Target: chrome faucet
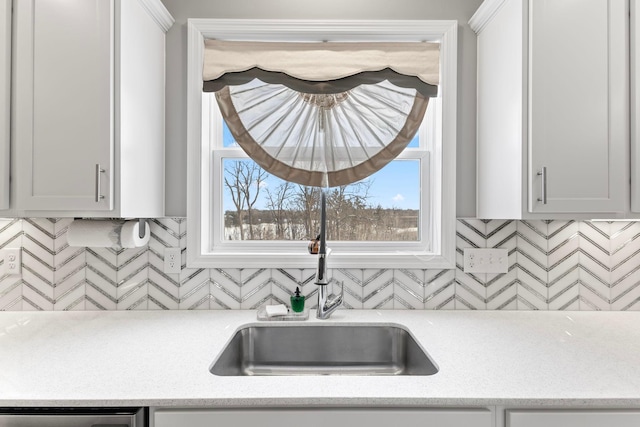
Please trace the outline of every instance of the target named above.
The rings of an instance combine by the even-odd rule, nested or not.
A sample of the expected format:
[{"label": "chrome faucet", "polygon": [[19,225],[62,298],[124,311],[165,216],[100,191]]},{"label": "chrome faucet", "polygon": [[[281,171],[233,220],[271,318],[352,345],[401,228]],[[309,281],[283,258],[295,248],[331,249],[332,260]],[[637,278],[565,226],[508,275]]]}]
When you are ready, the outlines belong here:
[{"label": "chrome faucet", "polygon": [[338,295],[333,294],[329,295],[326,289],[327,285],[318,285],[318,296],[317,319],[328,319],[335,310],[342,304],[343,300],[344,289],[342,289],[341,293]]},{"label": "chrome faucet", "polygon": [[324,189],[321,192],[321,224],[319,240],[318,258],[318,262],[315,279],[315,283],[318,287],[318,294],[317,319],[328,319],[331,315],[343,302],[344,288],[343,286],[340,295],[328,294],[327,287],[329,283],[327,276],[327,260],[329,253],[326,246],[326,197]]}]

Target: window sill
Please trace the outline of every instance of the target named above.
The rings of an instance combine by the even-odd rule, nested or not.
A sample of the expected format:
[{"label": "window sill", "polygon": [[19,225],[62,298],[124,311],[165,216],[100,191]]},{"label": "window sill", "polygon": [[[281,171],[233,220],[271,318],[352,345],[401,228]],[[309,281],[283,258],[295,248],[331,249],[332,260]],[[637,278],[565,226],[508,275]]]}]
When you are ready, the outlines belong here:
[{"label": "window sill", "polygon": [[[231,268],[316,268],[317,262],[317,257],[306,253],[306,248],[303,248],[305,252],[301,251],[297,253],[287,252],[249,252],[245,251],[239,252],[224,252],[192,255],[188,261],[189,267],[202,268],[209,268],[213,266]],[[448,259],[440,255],[418,251],[408,251],[400,253],[394,252],[359,253],[351,252],[341,253],[333,251],[328,259],[328,268],[389,268],[424,269],[455,269],[455,260]]]}]

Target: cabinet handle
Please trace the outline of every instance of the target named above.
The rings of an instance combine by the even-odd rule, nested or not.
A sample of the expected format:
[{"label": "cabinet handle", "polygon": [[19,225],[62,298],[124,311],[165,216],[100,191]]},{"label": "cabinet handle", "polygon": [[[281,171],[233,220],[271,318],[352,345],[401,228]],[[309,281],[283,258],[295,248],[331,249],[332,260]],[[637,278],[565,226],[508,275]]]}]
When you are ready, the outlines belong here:
[{"label": "cabinet handle", "polygon": [[538,201],[544,203],[542,204],[547,204],[547,178],[546,167],[542,167],[541,171],[537,172],[537,175],[541,177],[541,195],[542,196],[537,199]]},{"label": "cabinet handle", "polygon": [[100,194],[101,190],[101,173],[105,173],[105,169],[101,168],[100,164],[96,164],[95,174],[96,176],[95,183],[96,181],[95,196],[95,200],[96,202],[100,202],[105,196]]}]

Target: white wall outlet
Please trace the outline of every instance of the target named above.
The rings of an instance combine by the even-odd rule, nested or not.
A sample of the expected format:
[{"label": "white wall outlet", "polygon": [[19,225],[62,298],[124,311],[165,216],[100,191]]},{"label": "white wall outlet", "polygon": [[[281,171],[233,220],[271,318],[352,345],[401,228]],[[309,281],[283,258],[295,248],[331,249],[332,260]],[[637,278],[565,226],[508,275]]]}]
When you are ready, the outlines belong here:
[{"label": "white wall outlet", "polygon": [[21,275],[21,248],[14,248],[12,249],[4,249],[2,252],[4,269],[4,273],[8,275]]},{"label": "white wall outlet", "polygon": [[164,248],[164,273],[170,274],[181,273],[181,248]]},{"label": "white wall outlet", "polygon": [[464,273],[508,273],[508,249],[464,248]]}]

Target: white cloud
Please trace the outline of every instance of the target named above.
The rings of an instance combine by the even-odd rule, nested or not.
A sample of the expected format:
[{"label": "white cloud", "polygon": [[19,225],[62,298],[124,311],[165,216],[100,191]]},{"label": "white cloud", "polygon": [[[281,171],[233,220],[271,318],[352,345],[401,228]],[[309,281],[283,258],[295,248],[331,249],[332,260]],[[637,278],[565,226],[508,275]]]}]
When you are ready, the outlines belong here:
[{"label": "white cloud", "polygon": [[398,194],[392,198],[393,201],[398,202],[402,201],[404,200],[404,196],[402,194]]}]

